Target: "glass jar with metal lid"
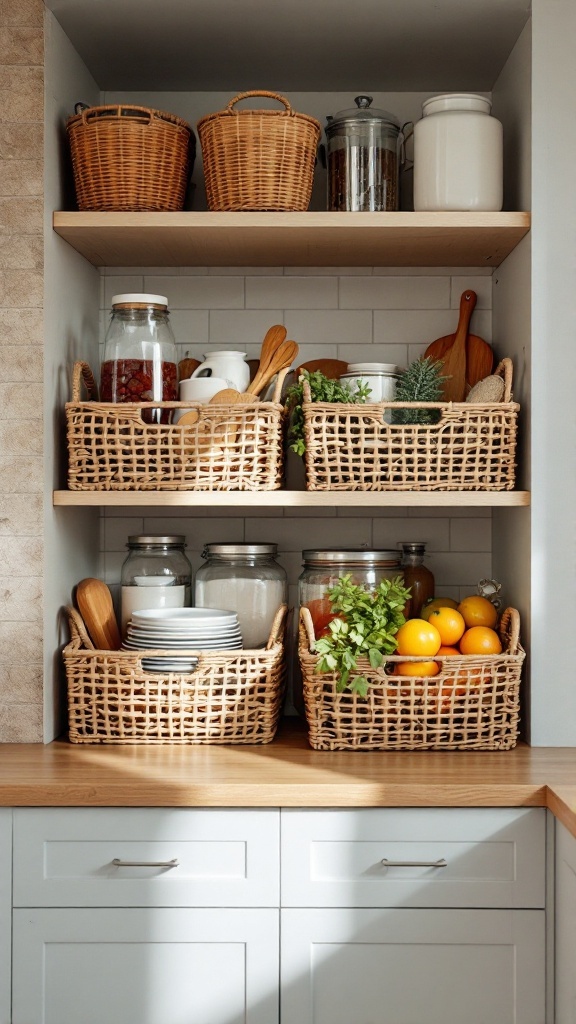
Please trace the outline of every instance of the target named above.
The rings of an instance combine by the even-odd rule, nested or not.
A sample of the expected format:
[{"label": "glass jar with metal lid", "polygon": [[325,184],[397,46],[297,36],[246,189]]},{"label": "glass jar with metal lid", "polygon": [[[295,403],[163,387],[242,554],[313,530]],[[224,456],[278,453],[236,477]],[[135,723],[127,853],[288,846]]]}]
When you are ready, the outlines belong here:
[{"label": "glass jar with metal lid", "polygon": [[123,635],[133,611],[148,608],[185,607],[191,605],[192,566],[185,554],[185,537],[181,535],[133,535],[128,537],[127,545],[129,553],[121,568],[121,617]]},{"label": "glass jar with metal lid", "polygon": [[[178,399],[178,375],[176,342],[170,325],[166,297],[147,293],[126,293],[113,296],[111,320],[106,334],[104,356],[101,368],[100,398],[102,402],[122,403],[127,402],[174,401]],[[149,409],[141,412],[145,422],[169,422],[171,410]]]},{"label": "glass jar with metal lid", "polygon": [[398,119],[387,111],[371,108],[372,96],[359,96],[354,99],[358,107],[343,110],[328,118],[326,126],[328,179],[328,209],[332,211],[396,211],[399,205],[398,180],[401,147],[403,137]]},{"label": "glass jar with metal lid", "polygon": [[210,543],[205,545],[202,555],[206,562],[196,573],[195,580],[194,601],[196,606],[228,609],[237,612],[245,648],[252,649],[266,646],[277,609],[287,601],[287,578],[285,570],[276,560],[278,546],[273,543],[248,544]]},{"label": "glass jar with metal lid", "polygon": [[400,553],[394,550],[337,549],[303,550],[303,570],[299,578],[299,605],[309,607],[317,638],[332,617],[330,600],[326,597],[326,590],[334,585],[341,576],[350,574],[354,583],[375,589],[383,579],[390,578],[403,577]]}]

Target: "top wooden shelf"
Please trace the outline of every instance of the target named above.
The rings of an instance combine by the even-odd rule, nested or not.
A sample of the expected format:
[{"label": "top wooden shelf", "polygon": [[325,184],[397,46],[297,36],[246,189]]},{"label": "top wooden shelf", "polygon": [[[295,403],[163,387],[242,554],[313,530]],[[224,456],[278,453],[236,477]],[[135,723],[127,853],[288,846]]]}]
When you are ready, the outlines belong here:
[{"label": "top wooden shelf", "polygon": [[499,266],[530,229],[530,214],[525,212],[485,213],[335,213],[331,212],[279,213],[223,213],[201,212],[158,213],[114,213],[54,212],[53,229],[95,266],[468,266]]}]

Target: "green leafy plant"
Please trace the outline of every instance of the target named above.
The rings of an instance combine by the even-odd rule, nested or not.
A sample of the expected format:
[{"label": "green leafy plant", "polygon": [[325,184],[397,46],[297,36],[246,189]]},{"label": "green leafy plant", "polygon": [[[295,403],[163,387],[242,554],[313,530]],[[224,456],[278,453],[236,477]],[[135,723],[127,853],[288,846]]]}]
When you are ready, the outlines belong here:
[{"label": "green leafy plant", "polygon": [[365,698],[368,691],[369,682],[365,675],[356,671],[359,657],[367,658],[373,669],[380,667],[386,654],[393,654],[397,648],[396,634],[405,621],[403,610],[410,596],[410,590],[405,587],[401,576],[382,580],[374,592],[364,585],[353,583],[351,573],[341,577],[335,585],[325,591],[336,617],[328,625],[329,634],[315,641],[315,649],[320,655],[316,672],[338,673],[337,692],[349,688]]},{"label": "green leafy plant", "polygon": [[321,371],[311,371],[303,370],[297,382],[288,388],[286,394],[286,403],[291,416],[291,421],[288,433],[289,447],[297,454],[302,456],[305,451],[303,400],[303,386],[305,380],[309,383],[312,401],[316,402],[364,404],[371,393],[371,389],[368,385],[358,382],[350,384],[327,378]]},{"label": "green leafy plant", "polygon": [[[442,375],[443,361],[435,361],[426,356],[414,361],[403,371],[397,384],[395,402],[437,402],[442,401],[442,385],[448,378]],[[399,409],[393,411],[392,422],[397,424],[418,423],[426,424],[439,422],[440,414],[438,410],[430,409]]]}]

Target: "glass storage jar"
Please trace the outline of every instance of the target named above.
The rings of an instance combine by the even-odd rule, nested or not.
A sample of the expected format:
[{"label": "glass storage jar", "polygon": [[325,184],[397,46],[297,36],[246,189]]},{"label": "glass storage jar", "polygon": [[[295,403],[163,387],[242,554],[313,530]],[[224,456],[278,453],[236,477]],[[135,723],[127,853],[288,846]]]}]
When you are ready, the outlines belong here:
[{"label": "glass storage jar", "polygon": [[333,617],[330,600],[326,597],[326,589],[332,587],[344,575],[351,574],[353,583],[362,584],[375,589],[383,579],[390,579],[403,576],[399,551],[392,550],[333,549],[303,551],[303,570],[299,578],[299,606],[307,606],[311,614],[316,637],[319,635]]},{"label": "glass storage jar", "polygon": [[276,561],[277,545],[272,543],[252,544],[210,543],[205,546],[202,556],[207,562],[197,571],[195,578],[194,600],[196,606],[228,609],[237,612],[245,648],[252,649],[265,646],[268,640],[275,615],[279,607],[287,601],[287,577],[284,568]]},{"label": "glass storage jar", "polygon": [[400,145],[403,139],[399,121],[389,112],[370,107],[372,96],[359,96],[354,99],[358,107],[340,111],[327,119],[325,130],[327,142],[328,192],[328,209],[332,211],[396,211],[399,205],[398,180]]},{"label": "glass storage jar", "polygon": [[127,545],[129,553],[122,566],[121,573],[121,622],[123,636],[133,611],[145,609],[189,606],[191,601],[192,567],[185,553],[185,537],[181,535],[133,535],[128,537]]},{"label": "glass storage jar", "polygon": [[402,554],[402,564],[406,588],[410,587],[411,595],[409,605],[409,616],[415,618],[420,617],[422,609],[428,600],[434,598],[435,584],[434,574],[424,565],[425,547],[425,542],[401,542]]},{"label": "glass storage jar", "polygon": [[[127,293],[114,296],[112,300],[112,314],[105,341],[104,357],[101,368],[100,398],[102,402],[129,402],[176,401],[178,397],[178,375],[176,343],[170,323],[166,296],[140,293]],[[171,410],[150,409],[142,411],[142,418],[147,422],[170,423]]]}]

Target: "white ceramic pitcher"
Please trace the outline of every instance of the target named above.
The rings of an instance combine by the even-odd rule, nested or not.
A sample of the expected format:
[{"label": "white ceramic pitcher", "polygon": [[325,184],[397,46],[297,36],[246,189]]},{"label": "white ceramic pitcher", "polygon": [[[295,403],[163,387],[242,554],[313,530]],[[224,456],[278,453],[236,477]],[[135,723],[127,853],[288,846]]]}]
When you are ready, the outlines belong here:
[{"label": "white ceramic pitcher", "polygon": [[246,353],[233,350],[222,350],[206,354],[204,360],[191,375],[192,378],[212,375],[226,380],[228,387],[235,388],[241,392],[245,392],[250,380],[250,368],[245,361]]}]

